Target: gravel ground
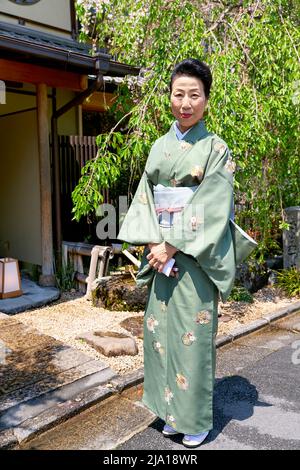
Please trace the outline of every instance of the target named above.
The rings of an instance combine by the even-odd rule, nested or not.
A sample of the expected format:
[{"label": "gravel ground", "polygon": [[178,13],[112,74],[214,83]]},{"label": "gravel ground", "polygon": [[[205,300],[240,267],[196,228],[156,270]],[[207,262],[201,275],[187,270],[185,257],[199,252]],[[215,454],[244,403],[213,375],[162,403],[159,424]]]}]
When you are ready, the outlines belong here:
[{"label": "gravel ground", "polygon": [[253,294],[254,303],[232,301],[224,303],[220,302],[219,305],[219,311],[223,316],[225,318],[230,320],[222,322],[222,316],[219,319],[218,335],[227,334],[233,330],[246,324],[253,322],[258,319],[288,305],[300,299],[295,297],[286,297],[280,289],[275,287],[266,287]]},{"label": "gravel ground", "polygon": [[[95,307],[78,292],[63,293],[59,300],[48,306],[22,313],[15,316],[19,321],[84,352],[95,359],[99,359],[103,361],[119,374],[124,374],[143,366],[143,343],[141,339],[136,339],[139,351],[138,355],[132,356],[106,357],[82,341],[75,338],[79,335],[89,331],[106,330],[128,334],[131,334],[118,324],[127,317],[138,316],[143,316],[143,312],[117,312]],[[287,298],[277,289],[273,287],[266,287],[254,294],[254,303],[239,302],[233,301],[219,304],[220,312],[218,335],[226,334],[244,324],[248,324],[266,314],[288,305],[298,299],[294,298]]]}]

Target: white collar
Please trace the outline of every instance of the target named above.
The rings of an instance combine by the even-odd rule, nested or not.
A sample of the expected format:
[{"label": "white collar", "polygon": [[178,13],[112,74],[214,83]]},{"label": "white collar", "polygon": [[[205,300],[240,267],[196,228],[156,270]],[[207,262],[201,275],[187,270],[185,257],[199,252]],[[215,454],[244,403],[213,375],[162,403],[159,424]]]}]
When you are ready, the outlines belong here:
[{"label": "white collar", "polygon": [[183,134],[178,127],[177,123],[179,122],[177,121],[175,121],[174,124],[175,132],[178,139],[178,140],[182,140],[186,134],[190,131],[191,128],[190,127],[187,131],[186,130]]}]

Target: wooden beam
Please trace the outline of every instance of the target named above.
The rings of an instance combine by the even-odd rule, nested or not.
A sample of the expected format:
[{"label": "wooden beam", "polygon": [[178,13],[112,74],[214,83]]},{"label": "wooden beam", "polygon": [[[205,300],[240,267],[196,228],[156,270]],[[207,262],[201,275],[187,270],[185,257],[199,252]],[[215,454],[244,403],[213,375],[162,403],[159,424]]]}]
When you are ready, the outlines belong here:
[{"label": "wooden beam", "polygon": [[86,89],[88,85],[88,80],[87,76],[74,73],[31,64],[4,59],[0,59],[0,80],[5,80],[37,84],[42,83],[54,88],[66,88],[75,91],[81,91]]},{"label": "wooden beam", "polygon": [[42,259],[42,273],[40,277],[39,283],[44,286],[51,286],[55,285],[53,254],[52,219],[52,206],[51,183],[51,172],[50,161],[49,138],[48,113],[47,84],[39,84],[37,87],[37,103],[38,137],[39,159],[40,185],[40,203],[41,225]]}]

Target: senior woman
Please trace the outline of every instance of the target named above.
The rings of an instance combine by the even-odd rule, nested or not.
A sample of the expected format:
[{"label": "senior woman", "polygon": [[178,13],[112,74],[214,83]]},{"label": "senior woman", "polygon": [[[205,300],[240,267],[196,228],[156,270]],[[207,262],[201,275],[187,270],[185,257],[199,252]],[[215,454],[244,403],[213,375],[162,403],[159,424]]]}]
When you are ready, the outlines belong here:
[{"label": "senior woman", "polygon": [[[149,285],[149,295],[144,318],[144,386],[143,403],[166,423],[162,432],[166,436],[182,433],[184,446],[195,447],[200,445],[213,427],[213,393],[215,370],[215,339],[217,331],[219,294],[224,302],[229,295],[234,282],[236,265],[252,251],[256,243],[232,222],[233,196],[233,174],[235,166],[226,143],[215,134],[207,131],[203,118],[204,112],[208,102],[212,80],[210,69],[206,64],[195,59],[186,59],[175,67],[171,76],[171,109],[175,119],[168,133],[157,140],[151,149],[144,172],[132,203],[123,223],[118,238],[131,243],[146,246],[137,279],[138,285]],[[242,249],[237,258],[236,248],[237,240]]]}]

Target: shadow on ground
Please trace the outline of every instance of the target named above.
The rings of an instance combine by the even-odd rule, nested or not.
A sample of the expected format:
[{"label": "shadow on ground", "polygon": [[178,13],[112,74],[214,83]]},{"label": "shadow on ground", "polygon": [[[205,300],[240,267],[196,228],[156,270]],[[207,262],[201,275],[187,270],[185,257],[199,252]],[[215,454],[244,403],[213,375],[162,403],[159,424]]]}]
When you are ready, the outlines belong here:
[{"label": "shadow on ground", "polygon": [[[205,442],[208,443],[214,441],[217,437],[229,423],[231,420],[242,421],[246,420],[252,416],[255,407],[266,407],[273,406],[267,403],[259,401],[258,396],[258,392],[255,386],[249,382],[246,378],[239,376],[230,376],[216,380],[214,392],[214,423],[212,432],[210,432]],[[160,419],[151,424],[151,427],[159,432],[161,432],[165,423]],[[182,436],[180,433],[179,435],[171,436],[170,439],[177,444],[181,444],[182,440]]]}]

